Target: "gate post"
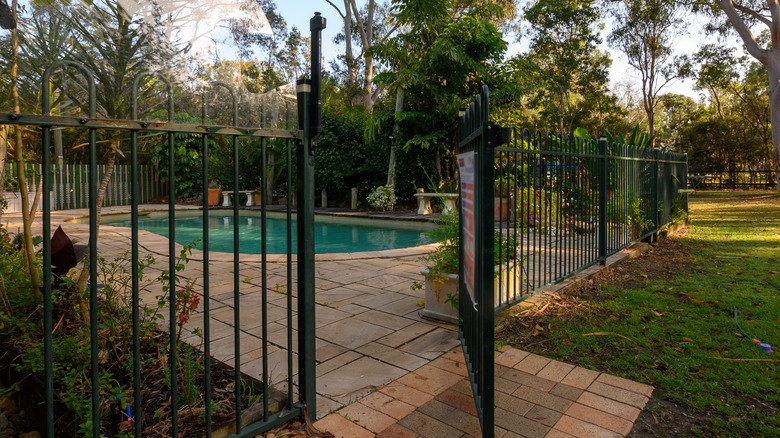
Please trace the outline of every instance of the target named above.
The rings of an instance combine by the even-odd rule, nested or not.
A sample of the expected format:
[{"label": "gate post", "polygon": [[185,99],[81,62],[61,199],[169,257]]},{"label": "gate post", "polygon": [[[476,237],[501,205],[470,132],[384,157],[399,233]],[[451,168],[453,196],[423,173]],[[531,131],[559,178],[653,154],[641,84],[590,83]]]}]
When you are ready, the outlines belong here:
[{"label": "gate post", "polygon": [[298,103],[299,137],[301,141],[297,150],[297,182],[296,187],[297,209],[297,249],[298,315],[298,357],[299,393],[305,413],[316,418],[315,322],[314,229],[314,172],[313,157],[316,146],[316,137],[321,132],[320,121],[320,82],[321,78],[320,59],[321,32],[326,26],[325,19],[318,13],[310,21],[310,29],[312,33],[311,80],[304,79],[298,80],[296,92]]},{"label": "gate post", "polygon": [[297,180],[296,187],[297,209],[297,281],[298,293],[297,297],[298,315],[298,356],[299,394],[305,410],[316,413],[316,406],[315,339],[313,335],[315,328],[314,253],[314,178],[310,114],[309,110],[311,103],[311,85],[309,79],[302,79],[297,82],[298,115],[300,142],[297,151]]},{"label": "gate post", "polygon": [[607,229],[606,222],[608,171],[607,144],[607,140],[605,136],[599,137],[599,150],[601,166],[599,174],[599,205],[598,252],[599,261],[601,265],[606,265],[607,243]]}]

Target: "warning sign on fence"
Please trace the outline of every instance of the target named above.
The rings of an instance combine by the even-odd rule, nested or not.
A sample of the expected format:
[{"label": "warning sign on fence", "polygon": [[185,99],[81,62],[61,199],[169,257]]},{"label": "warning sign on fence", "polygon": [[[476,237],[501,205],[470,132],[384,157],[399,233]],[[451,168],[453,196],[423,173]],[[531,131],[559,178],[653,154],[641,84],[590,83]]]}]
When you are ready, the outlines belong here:
[{"label": "warning sign on fence", "polygon": [[463,250],[463,269],[464,283],[473,303],[476,303],[474,289],[475,291],[476,262],[475,257],[476,245],[475,238],[476,234],[475,223],[475,155],[473,151],[464,153],[458,155],[458,161],[460,170],[461,222],[461,226],[463,230],[463,239],[461,243]]}]

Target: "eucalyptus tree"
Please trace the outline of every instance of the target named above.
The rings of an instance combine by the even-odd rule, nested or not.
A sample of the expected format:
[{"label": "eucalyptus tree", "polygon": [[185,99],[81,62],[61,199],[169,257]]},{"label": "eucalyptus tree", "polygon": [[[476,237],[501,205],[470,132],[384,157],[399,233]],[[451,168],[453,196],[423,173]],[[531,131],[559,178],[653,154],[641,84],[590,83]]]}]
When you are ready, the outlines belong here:
[{"label": "eucalyptus tree", "polygon": [[643,108],[647,116],[649,136],[653,137],[654,131],[655,113],[659,95],[670,82],[688,73],[690,66],[689,62],[685,56],[675,57],[672,49],[675,38],[685,32],[686,23],[681,14],[682,10],[679,5],[670,0],[622,0],[616,5],[614,27],[608,38],[609,45],[624,52],[630,66],[639,72],[641,81]]},{"label": "eucalyptus tree", "polygon": [[[343,33],[339,33],[334,40],[338,43],[343,42],[345,47],[344,61],[346,73],[345,85],[352,104],[362,104],[368,111],[372,110],[384,89],[383,85],[375,86],[373,79],[376,73],[375,52],[373,48],[378,44],[382,44],[396,32],[400,24],[389,20],[386,4],[372,0],[367,0],[361,8],[355,0],[343,0],[343,6],[339,5],[337,0],[325,0],[340,16],[343,23]],[[358,55],[356,49],[352,44],[359,43],[360,48]],[[362,76],[359,80],[358,74]]]},{"label": "eucalyptus tree", "polygon": [[[599,103],[609,105],[610,98],[605,98],[607,93],[608,71],[611,61],[608,55],[600,52],[597,47],[601,42],[599,35],[601,14],[593,0],[536,0],[525,7],[524,16],[530,25],[530,52],[524,56],[529,63],[523,73],[536,82],[536,88],[533,92],[533,105],[539,107],[542,116],[557,121],[557,130],[564,136],[573,132],[575,122],[589,117],[588,111]],[[612,107],[616,108],[613,100]]]},{"label": "eucalyptus tree", "polygon": [[307,72],[309,63],[309,37],[303,35],[296,26],[288,27],[287,21],[277,11],[275,2],[271,0],[256,0],[257,5],[262,9],[272,31],[268,34],[267,30],[255,31],[256,24],[248,18],[229,20],[228,27],[240,59],[234,62],[222,60],[207,69],[221,64],[237,66],[244,86],[252,93],[261,93],[268,89],[292,83]]},{"label": "eucalyptus tree", "polygon": [[[760,63],[765,70],[768,78],[768,88],[767,92],[770,115],[773,150],[773,164],[777,179],[777,190],[780,195],[780,2],[774,1],[746,0],[741,1],[725,0],[714,0],[706,2],[695,2],[692,7],[694,11],[707,13],[713,18],[708,29],[723,34],[736,33],[742,41],[747,52]],[[758,30],[758,35],[753,33]]]},{"label": "eucalyptus tree", "polygon": [[724,95],[731,84],[739,79],[738,69],[743,60],[737,59],[735,55],[735,48],[722,46],[717,44],[705,44],[699,48],[693,59],[698,67],[694,75],[696,79],[695,88],[707,92],[714,103],[717,116],[723,118]]},{"label": "eucalyptus tree", "polygon": [[683,152],[687,151],[687,145],[681,145],[679,140],[684,129],[690,125],[710,118],[710,114],[707,110],[706,105],[698,103],[690,97],[685,95],[671,93],[667,93],[659,96],[660,105],[659,106],[660,110],[657,119],[656,141],[658,146],[665,149]]}]

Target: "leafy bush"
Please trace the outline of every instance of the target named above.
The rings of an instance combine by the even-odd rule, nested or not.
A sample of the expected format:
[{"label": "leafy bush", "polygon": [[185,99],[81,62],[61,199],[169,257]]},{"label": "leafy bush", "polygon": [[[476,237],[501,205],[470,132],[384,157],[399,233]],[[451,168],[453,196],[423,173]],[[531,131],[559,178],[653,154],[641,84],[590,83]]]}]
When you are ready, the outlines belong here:
[{"label": "leafy bush", "polygon": [[[431,238],[440,244],[435,250],[428,254],[419,258],[420,261],[426,262],[431,275],[440,277],[449,274],[459,272],[459,243],[460,231],[458,210],[453,212],[443,213],[436,222],[436,227],[428,233]],[[496,265],[517,259],[517,253],[519,245],[518,239],[512,231],[506,234],[497,229],[494,233],[494,261]]]},{"label": "leafy bush", "polygon": [[318,148],[314,157],[316,191],[327,189],[330,200],[336,203],[345,203],[349,200],[351,187],[357,187],[361,196],[366,196],[373,187],[386,182],[389,153],[389,142],[385,136],[378,136],[375,141],[367,142],[364,136],[369,117],[363,108],[331,108],[323,109],[322,123],[323,131],[318,140]]},{"label": "leafy bush", "polygon": [[366,199],[370,206],[378,210],[383,211],[392,210],[397,200],[395,195],[393,186],[388,185],[386,186],[379,186],[370,193]]},{"label": "leafy bush", "polygon": [[540,189],[538,190],[530,190],[529,194],[518,200],[517,211],[517,220],[518,226],[524,229],[534,229],[543,233],[555,233],[560,230],[564,233],[571,231],[574,224],[574,217],[568,213],[567,209],[571,207],[571,203],[567,199],[565,195],[558,191],[549,189]]},{"label": "leafy bush", "polygon": [[[202,192],[202,136],[184,133],[173,133],[175,147],[174,152],[175,184],[177,196],[191,198],[199,196]],[[151,138],[149,148],[152,163],[156,164],[162,180],[166,185],[169,180],[169,154],[168,137],[164,135],[159,135]],[[196,119],[185,113],[176,114],[176,120],[182,123],[195,124],[200,124],[200,119]],[[213,148],[216,143],[214,137],[209,136],[209,148]],[[155,113],[157,118],[167,118],[166,112]]]}]

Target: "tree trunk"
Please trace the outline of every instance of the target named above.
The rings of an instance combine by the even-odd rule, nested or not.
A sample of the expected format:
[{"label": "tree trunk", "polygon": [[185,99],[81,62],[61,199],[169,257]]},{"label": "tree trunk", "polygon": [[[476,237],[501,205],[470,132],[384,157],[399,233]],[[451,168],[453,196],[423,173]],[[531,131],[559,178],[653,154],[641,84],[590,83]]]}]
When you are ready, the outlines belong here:
[{"label": "tree trunk", "polygon": [[[4,189],[5,173],[5,169],[6,159],[8,147],[8,141],[9,129],[8,125],[0,125],[0,202],[2,202],[2,193]],[[2,218],[2,213],[3,209],[0,207],[0,218]]]},{"label": "tree trunk", "polygon": [[[41,281],[34,263],[35,255],[32,234],[32,221],[30,217],[27,180],[24,170],[23,149],[24,151],[21,127],[17,125],[14,128],[16,140],[15,149],[15,154],[17,165],[17,176],[22,202],[23,230],[24,228],[23,243],[31,281],[33,288],[36,293],[40,293]],[[21,114],[18,84],[18,31],[15,27],[12,31],[12,48],[11,87],[14,113]],[[12,12],[14,21],[17,21],[17,11],[18,7],[17,0],[12,1]]]},{"label": "tree trunk", "polygon": [[[397,121],[395,121],[393,129],[393,137],[391,143],[388,171],[387,185],[394,187],[395,186],[396,168],[397,161],[396,152],[397,146],[400,139],[400,127]],[[403,89],[398,89],[396,97],[395,114],[396,116],[403,111],[403,107],[405,95]]]},{"label": "tree trunk", "polygon": [[654,109],[651,105],[647,112],[649,129],[648,130],[648,134],[650,138],[651,142],[651,148],[654,148],[655,141],[654,136],[654,119],[655,113]]},{"label": "tree trunk", "polygon": [[438,183],[437,188],[442,188],[444,180],[442,169],[441,158],[441,148],[437,145],[435,147],[435,163],[437,174],[438,179]]},{"label": "tree trunk", "polygon": [[[99,231],[102,206],[105,197],[107,186],[111,179],[115,165],[116,152],[119,146],[119,140],[111,140],[110,147],[106,160],[106,170],[101,181],[97,192],[97,196],[94,201],[96,205],[96,220],[97,228],[89,231],[99,235]],[[90,279],[89,260],[87,257],[84,262],[76,284],[76,291],[78,299],[82,322],[87,328],[90,322],[89,315],[89,305],[87,300],[85,300],[85,290]],[[90,251],[96,251],[98,248],[89,248]]]},{"label": "tree trunk", "polygon": [[41,202],[41,198],[43,186],[42,176],[45,169],[42,169],[41,174],[39,177],[38,183],[32,205],[31,204],[30,211],[30,222],[34,222],[35,218],[38,208],[39,203]]},{"label": "tree trunk", "polygon": [[[345,48],[345,62],[347,66],[348,74],[348,92],[350,93],[354,92],[357,82],[357,68],[352,45],[352,25],[353,11],[349,0],[344,0],[345,11],[343,16],[344,26]],[[353,95],[350,99],[353,105],[360,103],[357,95]],[[354,14],[358,14],[356,10]]]},{"label": "tree trunk", "polygon": [[373,108],[375,102],[373,90],[372,86],[373,74],[373,58],[367,54],[365,57],[365,72],[363,92],[363,104],[367,111],[371,112]]},{"label": "tree trunk", "polygon": [[560,103],[559,126],[559,130],[561,138],[564,138],[564,91],[563,87],[559,87],[560,99]]},{"label": "tree trunk", "polygon": [[780,56],[773,56],[767,67],[769,78],[769,101],[773,151],[774,167],[776,178],[778,195],[780,195],[780,60]]}]

